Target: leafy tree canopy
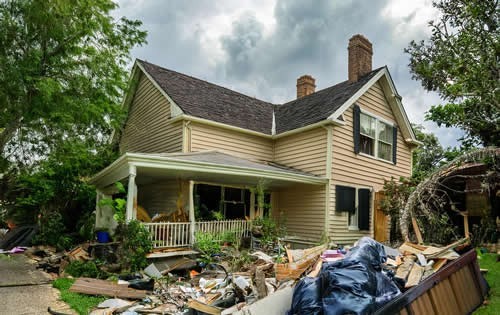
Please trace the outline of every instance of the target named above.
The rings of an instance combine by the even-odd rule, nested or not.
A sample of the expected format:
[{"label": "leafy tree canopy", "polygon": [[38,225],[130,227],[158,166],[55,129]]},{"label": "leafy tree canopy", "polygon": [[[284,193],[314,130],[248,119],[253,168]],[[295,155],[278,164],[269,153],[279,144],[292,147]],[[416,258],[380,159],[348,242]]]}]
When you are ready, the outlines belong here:
[{"label": "leafy tree canopy", "polygon": [[7,159],[22,164],[43,156],[68,139],[81,139],[92,147],[104,143],[120,120],[120,98],[127,81],[126,66],[130,59],[129,54],[132,47],[145,43],[146,32],[139,30],[141,22],[125,19],[115,20],[109,13],[118,6],[110,0],[6,0],[0,2],[0,86],[0,151],[4,166]]},{"label": "leafy tree canopy", "polygon": [[478,142],[486,146],[500,144],[500,71],[499,67],[500,51],[499,9],[497,0],[437,0],[432,3],[440,12],[440,20],[430,22],[431,36],[429,40],[418,42],[412,41],[406,51],[410,56],[410,68],[414,79],[420,80],[424,88],[430,91],[436,91],[446,103],[433,106],[427,114],[426,118],[446,127],[458,127],[467,132],[463,139],[465,145],[470,145]]}]

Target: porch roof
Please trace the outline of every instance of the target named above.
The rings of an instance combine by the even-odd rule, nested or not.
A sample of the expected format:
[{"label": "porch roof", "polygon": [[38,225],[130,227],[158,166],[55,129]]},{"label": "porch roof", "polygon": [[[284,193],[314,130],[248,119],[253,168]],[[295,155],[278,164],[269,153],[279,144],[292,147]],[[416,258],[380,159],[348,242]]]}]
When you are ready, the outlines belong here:
[{"label": "porch roof", "polygon": [[204,151],[191,153],[164,153],[160,154],[146,153],[126,153],[100,172],[93,176],[89,182],[99,188],[104,188],[129,176],[131,167],[135,167],[137,174],[136,183],[147,183],[162,178],[185,179],[198,181],[245,185],[255,185],[261,180],[266,180],[266,184],[270,187],[277,186],[286,186],[296,183],[317,185],[326,184],[328,179],[275,163],[262,164],[216,151]]}]

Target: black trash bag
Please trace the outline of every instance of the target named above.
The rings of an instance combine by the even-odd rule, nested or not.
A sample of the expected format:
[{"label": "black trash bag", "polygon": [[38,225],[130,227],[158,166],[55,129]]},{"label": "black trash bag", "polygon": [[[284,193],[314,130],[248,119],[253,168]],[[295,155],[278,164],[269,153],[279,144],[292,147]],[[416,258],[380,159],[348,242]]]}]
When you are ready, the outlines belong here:
[{"label": "black trash bag", "polygon": [[0,249],[9,250],[17,246],[21,246],[28,247],[32,245],[32,241],[33,237],[37,234],[38,230],[38,225],[26,225],[24,226],[18,226],[9,231],[5,235],[0,241]]},{"label": "black trash bag", "polygon": [[288,311],[287,315],[299,315],[304,314],[321,315],[323,314],[321,301],[320,290],[320,277],[315,278],[305,277],[299,281],[294,290],[292,302],[292,308]]},{"label": "black trash bag", "polygon": [[383,305],[397,296],[402,294],[395,284],[387,275],[382,272],[381,264],[386,261],[386,255],[383,246],[379,243],[369,238],[362,238],[354,248],[346,255],[344,259],[336,262],[323,264],[320,276],[320,295],[322,299],[323,314],[336,315],[354,314],[359,315],[370,314],[374,312]]}]

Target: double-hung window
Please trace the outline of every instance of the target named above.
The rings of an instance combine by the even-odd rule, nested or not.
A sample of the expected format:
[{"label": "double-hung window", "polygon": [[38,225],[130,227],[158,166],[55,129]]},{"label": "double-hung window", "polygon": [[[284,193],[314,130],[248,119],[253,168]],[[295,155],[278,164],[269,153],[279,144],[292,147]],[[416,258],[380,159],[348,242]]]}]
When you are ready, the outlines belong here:
[{"label": "double-hung window", "polygon": [[355,152],[365,154],[380,159],[391,162],[396,163],[396,151],[397,129],[396,127],[364,112],[360,111],[359,106],[354,106],[354,140]]}]

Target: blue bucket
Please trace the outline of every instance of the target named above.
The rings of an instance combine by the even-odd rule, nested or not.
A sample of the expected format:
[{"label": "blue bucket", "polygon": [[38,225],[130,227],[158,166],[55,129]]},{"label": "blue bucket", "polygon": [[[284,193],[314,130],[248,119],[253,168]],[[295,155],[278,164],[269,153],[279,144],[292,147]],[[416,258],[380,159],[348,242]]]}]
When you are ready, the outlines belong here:
[{"label": "blue bucket", "polygon": [[97,239],[98,243],[108,243],[110,240],[110,236],[108,232],[104,231],[98,231],[97,234]]}]

